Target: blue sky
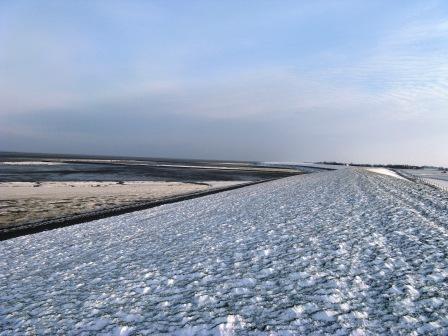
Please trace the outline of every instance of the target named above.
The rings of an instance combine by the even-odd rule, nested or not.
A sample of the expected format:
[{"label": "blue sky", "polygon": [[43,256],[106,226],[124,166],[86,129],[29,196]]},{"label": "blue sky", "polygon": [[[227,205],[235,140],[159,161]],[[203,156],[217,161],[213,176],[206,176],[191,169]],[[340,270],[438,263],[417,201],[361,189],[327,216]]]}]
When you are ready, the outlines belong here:
[{"label": "blue sky", "polygon": [[448,165],[447,145],[448,136],[448,3],[443,1],[0,1],[0,149],[5,150],[198,158],[284,161],[323,160],[406,163]]}]

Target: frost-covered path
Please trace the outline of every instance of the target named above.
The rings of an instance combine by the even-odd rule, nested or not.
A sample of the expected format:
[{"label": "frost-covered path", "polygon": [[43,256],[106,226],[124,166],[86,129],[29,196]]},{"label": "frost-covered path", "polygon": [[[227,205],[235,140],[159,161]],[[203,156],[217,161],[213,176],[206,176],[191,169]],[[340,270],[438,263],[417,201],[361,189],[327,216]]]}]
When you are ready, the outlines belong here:
[{"label": "frost-covered path", "polygon": [[359,170],[345,169],[338,171],[299,176],[134,213],[0,242],[0,320],[2,335],[39,334],[155,334],[159,333],[180,334],[318,334],[360,335],[367,334],[448,334],[448,198],[446,193],[410,182]]}]

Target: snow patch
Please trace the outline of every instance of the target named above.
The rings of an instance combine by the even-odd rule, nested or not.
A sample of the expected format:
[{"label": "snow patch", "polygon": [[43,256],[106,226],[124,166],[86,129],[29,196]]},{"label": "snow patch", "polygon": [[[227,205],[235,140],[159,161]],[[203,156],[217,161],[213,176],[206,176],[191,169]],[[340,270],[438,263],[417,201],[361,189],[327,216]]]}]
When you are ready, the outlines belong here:
[{"label": "snow patch", "polygon": [[405,179],[393,171],[389,169],[385,168],[363,168],[366,169],[368,171],[380,174],[394,177],[400,179]]}]

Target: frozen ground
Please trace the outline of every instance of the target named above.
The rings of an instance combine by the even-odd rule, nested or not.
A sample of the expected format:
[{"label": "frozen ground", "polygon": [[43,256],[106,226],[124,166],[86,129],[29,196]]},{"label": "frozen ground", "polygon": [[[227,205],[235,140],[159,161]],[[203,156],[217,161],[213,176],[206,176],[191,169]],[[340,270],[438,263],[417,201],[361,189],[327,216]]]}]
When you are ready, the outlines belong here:
[{"label": "frozen ground", "polygon": [[423,169],[411,169],[401,170],[406,176],[410,175],[416,178],[421,180],[426,183],[431,185],[442,189],[448,192],[448,174],[445,170],[441,170],[436,168],[425,168]]},{"label": "frozen ground", "polygon": [[0,242],[0,313],[1,335],[46,334],[52,335],[161,334],[189,335],[230,334],[368,335],[375,334],[446,335],[448,331],[448,193],[407,181],[358,169],[346,169],[337,171],[303,175],[151,209]]},{"label": "frozen ground", "polygon": [[448,180],[435,179],[429,178],[423,178],[423,180],[430,184],[443,189],[448,190]]}]

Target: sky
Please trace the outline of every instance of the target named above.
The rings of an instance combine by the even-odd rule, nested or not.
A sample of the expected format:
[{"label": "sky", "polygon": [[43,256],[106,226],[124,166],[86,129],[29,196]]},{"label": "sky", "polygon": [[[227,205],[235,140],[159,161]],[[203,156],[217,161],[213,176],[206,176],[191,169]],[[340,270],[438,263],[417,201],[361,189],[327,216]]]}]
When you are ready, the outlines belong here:
[{"label": "sky", "polygon": [[322,161],[448,165],[448,2],[427,0],[267,1],[174,1],[19,1],[0,0],[0,150],[9,151],[68,153],[291,162]]}]

